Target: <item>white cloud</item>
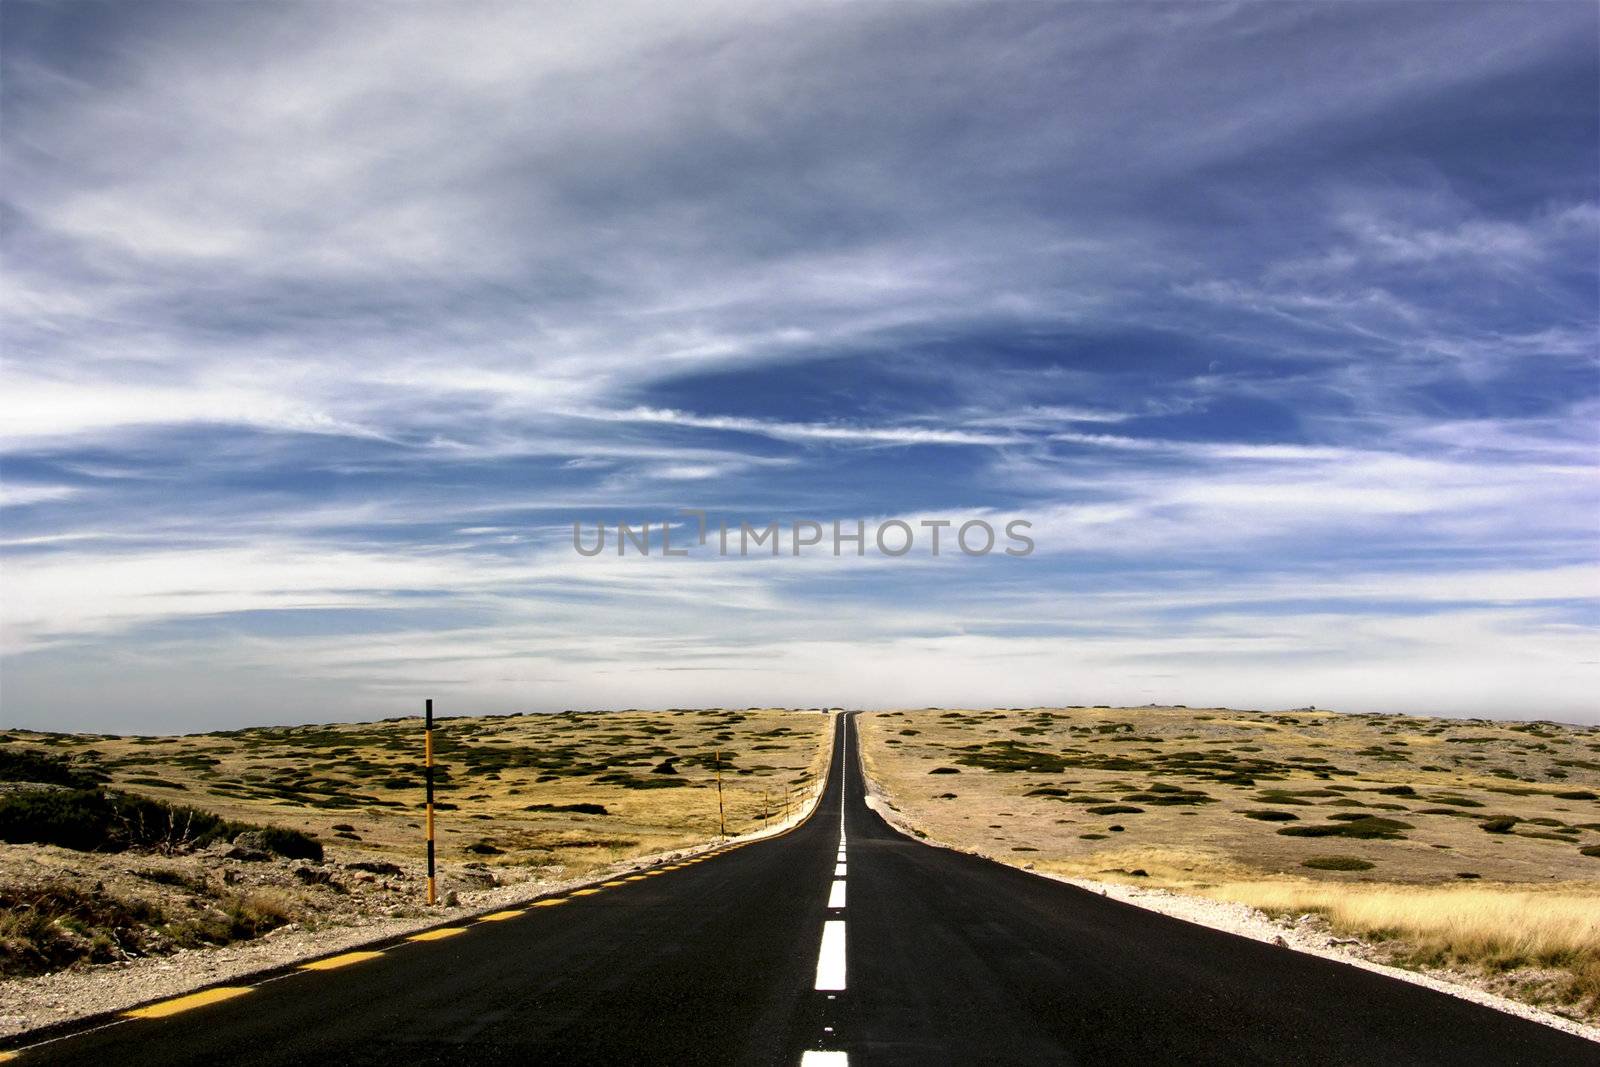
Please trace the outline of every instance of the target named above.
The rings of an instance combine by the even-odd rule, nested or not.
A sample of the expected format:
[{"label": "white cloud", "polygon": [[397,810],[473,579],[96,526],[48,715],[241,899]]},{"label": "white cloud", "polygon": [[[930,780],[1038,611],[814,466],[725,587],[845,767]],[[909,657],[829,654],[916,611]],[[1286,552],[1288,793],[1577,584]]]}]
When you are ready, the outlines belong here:
[{"label": "white cloud", "polygon": [[624,411],[582,412],[583,416],[606,421],[649,423],[762,435],[780,440],[878,444],[996,446],[1019,443],[1024,439],[1017,436],[913,425],[881,426],[876,427],[833,423],[798,423],[725,416],[699,416],[674,410],[638,407]]}]

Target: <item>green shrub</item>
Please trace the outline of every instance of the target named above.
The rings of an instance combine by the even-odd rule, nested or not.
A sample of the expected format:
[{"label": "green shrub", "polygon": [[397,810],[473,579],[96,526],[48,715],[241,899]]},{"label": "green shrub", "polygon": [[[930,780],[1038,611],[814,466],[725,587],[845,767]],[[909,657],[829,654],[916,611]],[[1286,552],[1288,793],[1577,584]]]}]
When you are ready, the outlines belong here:
[{"label": "green shrub", "polygon": [[103,892],[89,893],[61,882],[31,887],[0,888],[0,976],[32,975],[57,970],[80,961],[105,962],[123,958],[122,953],[143,953],[149,950],[147,924],[161,920],[161,911],[140,901],[119,899]]},{"label": "green shrub", "polygon": [[101,794],[93,790],[50,790],[22,791],[0,795],[0,840],[10,844],[48,844],[81,851],[95,850],[106,847],[110,840],[110,807]]},{"label": "green shrub", "polygon": [[1313,856],[1302,861],[1301,865],[1310,869],[1337,871],[1361,871],[1373,869],[1374,864],[1368,861],[1354,857],[1344,856]]},{"label": "green shrub", "polygon": [[1299,816],[1291,812],[1269,809],[1251,810],[1239,812],[1246,817],[1261,821],[1279,821],[1283,822],[1292,821],[1298,821]]},{"label": "green shrub", "polygon": [[92,788],[106,777],[102,773],[75,768],[67,758],[35,750],[15,749],[0,749],[0,781],[51,784],[85,789]]},{"label": "green shrub", "polygon": [[1129,814],[1144,813],[1145,809],[1134,806],[1122,804],[1112,804],[1088,808],[1089,813],[1100,815]]},{"label": "green shrub", "polygon": [[198,847],[250,830],[262,836],[262,847],[288,858],[323,859],[322,845],[312,837],[295,830],[234,823],[204,811],[117,792],[91,790],[38,789],[0,795],[0,841],[12,844],[48,844],[80,851],[120,852],[130,849],[156,848],[168,851]]},{"label": "green shrub", "polygon": [[1515,817],[1509,816],[1487,818],[1480,823],[1480,829],[1488,833],[1501,834],[1510,833],[1519,820]]},{"label": "green shrub", "polygon": [[258,831],[261,843],[268,851],[288,859],[304,859],[320,862],[324,859],[324,847],[316,838],[298,830],[278,827],[265,827]]},{"label": "green shrub", "polygon": [[1211,804],[1218,801],[1203,792],[1180,789],[1176,786],[1152,786],[1148,791],[1126,795],[1120,798],[1124,802],[1146,803],[1166,806]]},{"label": "green shrub", "polygon": [[1341,836],[1362,839],[1401,839],[1405,836],[1400,831],[1413,828],[1410,824],[1386,818],[1367,816],[1356,820],[1304,826],[1288,827],[1278,830],[1279,835],[1303,837]]}]

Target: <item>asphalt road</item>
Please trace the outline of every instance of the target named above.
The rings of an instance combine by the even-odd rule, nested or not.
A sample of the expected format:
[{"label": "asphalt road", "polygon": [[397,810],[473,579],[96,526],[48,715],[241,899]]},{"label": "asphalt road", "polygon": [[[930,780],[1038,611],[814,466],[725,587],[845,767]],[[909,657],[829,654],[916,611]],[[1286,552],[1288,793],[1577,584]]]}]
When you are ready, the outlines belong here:
[{"label": "asphalt road", "polygon": [[1600,1064],[1600,1045],[1413,985],[1157,915],[987,861],[922,845],[895,832],[865,806],[853,735],[840,737],[828,790],[811,820],[785,836],[464,928],[440,939],[403,941],[327,970],[296,970],[210,1003],[154,1018],[132,1018],[23,1050],[18,1063],[142,1064],[994,1064],[1075,1063]]}]

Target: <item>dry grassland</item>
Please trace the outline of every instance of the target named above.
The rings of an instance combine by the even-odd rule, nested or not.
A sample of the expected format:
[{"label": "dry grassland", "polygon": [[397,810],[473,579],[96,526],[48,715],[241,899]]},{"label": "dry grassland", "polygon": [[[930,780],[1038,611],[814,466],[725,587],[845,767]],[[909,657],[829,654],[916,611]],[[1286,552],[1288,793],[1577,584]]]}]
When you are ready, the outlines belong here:
[{"label": "dry grassland", "polygon": [[1249,904],[1279,916],[1316,915],[1335,933],[1367,940],[1374,958],[1402,965],[1465,971],[1490,988],[1594,1021],[1600,1013],[1600,729],[1554,724],[1343,714],[1310,710],[1265,714],[1219,709],[1103,707],[966,711],[934,709],[866,714],[859,718],[863,760],[895,809],[926,836],[1014,863],[1073,876],[1146,885]]},{"label": "dry grassland", "polygon": [[[28,783],[29,767],[67,767],[110,790],[214,814],[230,821],[305,832],[323,845],[324,859],[241,854],[229,840],[188,841],[184,821],[161,840],[135,848],[1,843],[0,977],[249,939],[289,923],[305,928],[421,913],[423,896],[423,759],[419,718],[372,723],[248,729],[169,738],[0,731],[0,754],[14,781],[0,782],[12,842],[33,811],[46,811],[66,786]],[[826,769],[831,737],[829,715],[776,709],[624,712],[440,719],[435,730],[439,858],[442,891],[466,893],[515,882],[569,880],[627,859],[713,842],[719,833],[717,766],[721,765],[722,805],[730,837],[780,819]]]}]

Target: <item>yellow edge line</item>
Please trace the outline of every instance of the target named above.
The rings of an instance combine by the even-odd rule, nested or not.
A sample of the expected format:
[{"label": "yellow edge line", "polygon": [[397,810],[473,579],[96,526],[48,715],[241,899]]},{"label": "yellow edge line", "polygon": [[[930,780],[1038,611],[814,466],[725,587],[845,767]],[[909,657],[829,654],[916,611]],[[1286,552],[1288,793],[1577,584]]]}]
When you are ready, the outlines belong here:
[{"label": "yellow edge line", "polygon": [[586,888],[573,891],[572,896],[582,896],[593,895],[602,891],[597,888]]},{"label": "yellow edge line", "polygon": [[300,966],[299,970],[314,971],[320,971],[336,969],[378,957],[382,955],[382,951],[355,951],[311,962]]},{"label": "yellow edge line", "polygon": [[490,922],[496,922],[508,920],[516,917],[524,913],[524,909],[512,909],[484,915],[479,917],[479,921]]},{"label": "yellow edge line", "polygon": [[429,941],[447,938],[465,932],[465,927],[445,927],[409,936],[407,940],[416,941]]},{"label": "yellow edge line", "polygon": [[251,987],[220,987],[160,1002],[124,1012],[125,1016],[131,1018],[161,1018],[192,1009],[231,999],[251,991]]},{"label": "yellow edge line", "polygon": [[548,907],[560,905],[566,903],[566,898],[550,898],[533,902],[532,907]]},{"label": "yellow edge line", "polygon": [[618,879],[601,883],[602,887],[613,887],[625,884],[625,880]]}]

